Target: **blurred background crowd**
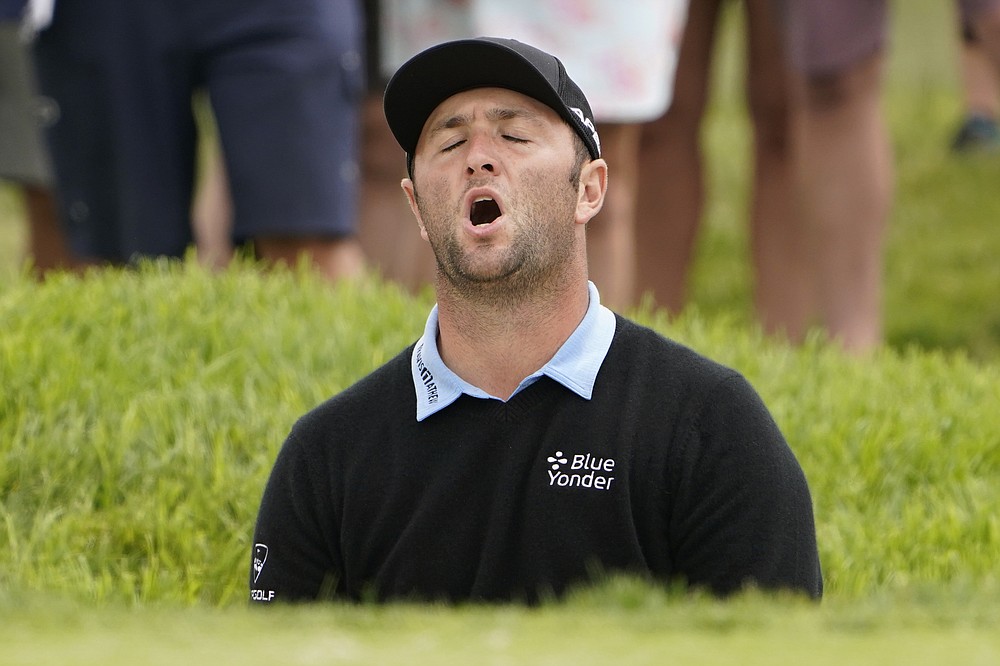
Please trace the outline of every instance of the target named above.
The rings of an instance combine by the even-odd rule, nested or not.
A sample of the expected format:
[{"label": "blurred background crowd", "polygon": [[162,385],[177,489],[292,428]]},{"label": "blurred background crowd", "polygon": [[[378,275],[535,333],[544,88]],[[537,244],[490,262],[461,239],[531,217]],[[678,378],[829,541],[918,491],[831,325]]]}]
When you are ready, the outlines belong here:
[{"label": "blurred background crowd", "polygon": [[[234,0],[0,0],[0,178],[19,191],[28,227],[27,259],[39,280],[52,271],[129,264],[143,257],[180,257],[194,247],[201,262],[221,270],[240,251],[272,265],[306,261],[331,281],[355,278],[372,269],[414,291],[434,279],[435,259],[419,235],[398,183],[406,176],[404,155],[389,133],[381,111],[381,92],[393,71],[412,54],[442,40],[486,34],[520,39],[556,54],[584,89],[594,108],[612,183],[605,207],[588,229],[591,275],[608,307],[625,311],[644,299],[676,314],[686,306],[694,251],[704,214],[707,184],[702,133],[722,16],[733,6],[743,13],[745,98],[752,134],[750,199],[746,216],[756,317],[766,331],[798,342],[818,326],[852,353],[864,354],[882,343],[884,248],[894,195],[893,152],[882,103],[893,3],[876,0],[572,0]],[[952,32],[957,47],[962,108],[949,151],[1000,153],[1000,0],[955,0]]]}]

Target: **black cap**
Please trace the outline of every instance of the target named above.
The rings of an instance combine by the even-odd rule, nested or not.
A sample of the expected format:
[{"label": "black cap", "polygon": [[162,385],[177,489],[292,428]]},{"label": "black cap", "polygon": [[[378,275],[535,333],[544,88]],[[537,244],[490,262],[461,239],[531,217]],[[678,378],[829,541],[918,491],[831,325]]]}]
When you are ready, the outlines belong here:
[{"label": "black cap", "polygon": [[401,66],[389,81],[384,96],[384,111],[389,126],[396,139],[407,154],[407,165],[412,175],[412,158],[425,122],[438,105],[452,95],[475,88],[494,87],[509,89],[536,99],[556,111],[582,139],[593,159],[600,157],[600,143],[590,106],[581,89],[569,77],[562,63],[555,57],[534,47],[512,39],[481,37],[442,43],[417,54]]}]

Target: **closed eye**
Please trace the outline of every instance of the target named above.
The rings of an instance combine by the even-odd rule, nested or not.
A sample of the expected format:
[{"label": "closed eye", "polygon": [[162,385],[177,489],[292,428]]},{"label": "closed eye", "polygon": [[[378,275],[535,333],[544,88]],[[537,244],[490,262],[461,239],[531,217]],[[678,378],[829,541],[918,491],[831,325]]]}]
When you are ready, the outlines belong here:
[{"label": "closed eye", "polygon": [[[452,151],[465,143],[467,139],[462,139],[447,145],[441,149],[442,154]],[[510,142],[517,144],[525,144],[531,142],[527,139],[525,139],[511,135],[502,135],[502,138]]]}]

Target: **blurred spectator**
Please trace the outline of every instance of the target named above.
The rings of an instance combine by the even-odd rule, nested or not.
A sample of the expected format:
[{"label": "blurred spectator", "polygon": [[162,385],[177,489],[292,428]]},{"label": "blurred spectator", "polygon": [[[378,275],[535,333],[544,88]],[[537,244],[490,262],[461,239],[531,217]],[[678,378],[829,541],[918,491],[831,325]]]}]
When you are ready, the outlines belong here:
[{"label": "blurred spectator", "polygon": [[[587,92],[596,117],[604,155],[609,162],[614,185],[602,212],[587,225],[591,277],[601,291],[602,302],[620,311],[634,301],[635,242],[634,227],[640,123],[661,116],[669,104],[687,0],[639,0],[623,5],[591,0],[572,2],[516,0],[500,3],[477,0],[385,0],[378,3],[381,73],[386,77],[408,57],[438,41],[483,35],[507,37],[530,43],[556,55]],[[430,280],[433,268],[432,256],[417,233],[398,186],[405,173],[403,155],[385,128],[379,96],[369,104],[366,131],[364,195],[362,238],[368,252],[388,277],[401,276],[411,288]]]},{"label": "blurred spectator", "polygon": [[969,33],[980,48],[981,52],[992,65],[995,79],[1000,79],[1000,0],[958,0],[962,25]]},{"label": "blurred spectator", "polygon": [[405,155],[388,128],[382,106],[383,93],[391,70],[382,66],[383,41],[387,39],[382,19],[382,6],[388,0],[365,0],[366,50],[368,89],[362,116],[361,181],[361,200],[359,212],[359,238],[366,257],[383,276],[414,291],[432,283],[435,270],[435,260],[428,244],[420,238],[408,204],[399,184],[406,176]]},{"label": "blurred spectator", "polygon": [[363,70],[361,13],[357,0],[144,0],[58,0],[51,27],[40,35],[35,49],[42,88],[60,107],[60,119],[49,133],[60,191],[60,204],[72,248],[80,257],[119,264],[140,256],[181,256],[192,243],[192,193],[195,179],[196,127],[192,112],[192,93],[204,86],[214,111],[232,198],[233,244],[250,243],[258,256],[270,262],[294,263],[304,254],[329,279],[358,275],[363,264],[355,233],[357,182],[357,126]]},{"label": "blurred spectator", "polygon": [[[843,0],[834,4],[823,0],[781,0],[779,9],[791,66],[794,140],[802,238],[812,272],[808,286],[814,301],[804,314],[815,316],[826,331],[849,351],[863,354],[882,342],[883,248],[887,221],[892,205],[893,176],[892,153],[882,109],[882,85],[888,26],[888,8],[886,0]],[[1000,0],[959,0],[960,13],[996,70],[1000,73]]]},{"label": "blurred spectator", "polygon": [[[705,201],[705,171],[700,137],[710,82],[713,56],[726,2],[719,0],[691,0],[683,36],[672,103],[665,116],[645,126],[641,143],[638,206],[638,292],[651,294],[657,304],[677,313],[684,307],[695,243]],[[756,279],[755,302],[759,318],[768,332],[782,331],[796,340],[803,335],[804,320],[806,255],[799,243],[793,200],[792,164],[786,63],[771,0],[743,0],[747,50],[746,93],[753,130],[752,195],[750,214],[750,242]]]},{"label": "blurred spectator", "polygon": [[215,269],[222,269],[230,263],[234,251],[232,239],[233,217],[233,206],[224,161],[218,139],[218,132],[205,91],[195,93],[194,107],[199,136],[195,191],[191,212],[193,232],[198,258],[203,265]]},{"label": "blurred spectator", "polygon": [[882,341],[882,312],[883,249],[887,219],[891,208],[893,180],[892,158],[887,129],[882,112],[882,82],[887,32],[887,10],[885,2],[869,0],[846,0],[834,3],[817,0],[784,0],[781,11],[791,67],[791,96],[795,131],[793,139],[800,219],[796,241],[805,249],[810,275],[805,285],[811,296],[811,305],[802,312],[803,322],[788,330],[804,330],[815,316],[826,331],[852,353],[865,353]]},{"label": "blurred spectator", "polygon": [[992,63],[974,33],[973,28],[963,15],[962,19],[960,60],[964,116],[963,121],[952,142],[952,149],[958,152],[985,150],[989,151],[1000,150],[1000,129],[997,124],[1000,117],[1000,86],[997,67]]},{"label": "blurred spectator", "polygon": [[52,179],[48,153],[44,144],[43,125],[53,119],[54,108],[38,95],[28,44],[36,29],[48,21],[43,4],[29,6],[27,0],[0,0],[0,179],[9,181],[20,190],[28,226],[28,258],[36,275],[40,277],[54,270],[74,267],[58,222],[52,190]]}]

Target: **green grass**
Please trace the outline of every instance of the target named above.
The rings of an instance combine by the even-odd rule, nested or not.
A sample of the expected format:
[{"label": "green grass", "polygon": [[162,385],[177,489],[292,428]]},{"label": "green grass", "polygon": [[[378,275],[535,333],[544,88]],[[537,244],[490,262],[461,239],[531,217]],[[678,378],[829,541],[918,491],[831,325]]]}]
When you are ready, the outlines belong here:
[{"label": "green grass", "polygon": [[[968,649],[995,660],[1000,649],[993,632],[1000,610],[996,555],[1000,548],[1000,367],[955,353],[883,350],[867,361],[853,360],[816,337],[800,349],[766,339],[733,317],[706,317],[693,312],[670,322],[660,313],[638,312],[636,318],[743,371],[763,395],[803,464],[813,492],[828,595],[818,608],[793,600],[755,597],[725,604],[619,580],[541,610],[334,606],[264,616],[244,610],[251,530],[259,496],[278,447],[297,415],[384,361],[417,335],[429,303],[374,280],[333,289],[308,274],[263,273],[246,264],[213,276],[191,261],[54,279],[40,285],[22,278],[0,289],[0,385],[0,614],[17,619],[0,626],[6,663],[31,663],[28,654],[49,655],[41,661],[95,663],[116,654],[121,662],[147,658],[148,651],[209,662],[264,661],[287,651],[287,663],[308,663],[324,650],[354,663],[399,661],[418,653],[456,662],[488,653],[495,662],[594,663],[623,648],[640,663],[675,644],[683,655],[714,646],[705,663],[720,663],[755,648],[772,662],[777,645],[787,662],[817,645],[835,647],[860,664],[889,653],[926,658]],[[785,647],[791,626],[797,642]]]},{"label": "green grass", "polygon": [[399,350],[418,328],[417,308],[392,289],[296,287],[290,275],[266,277],[248,269],[214,277],[192,264],[182,271],[153,266],[141,273],[103,273],[82,280],[56,278],[39,287],[23,280],[0,293],[0,316],[7,327],[0,341],[0,439],[3,454],[1,518],[6,522],[8,541],[1,578],[51,590],[65,585],[92,598],[208,600],[216,603],[242,596],[243,549],[264,470],[293,418]]},{"label": "green grass", "polygon": [[82,279],[60,276],[38,285],[18,272],[25,237],[22,213],[12,190],[0,188],[0,622],[3,664],[314,663],[663,663],[665,656],[686,663],[999,664],[1000,609],[1000,309],[999,158],[955,158],[946,148],[959,117],[948,2],[896,2],[896,36],[886,102],[896,155],[897,193],[887,252],[886,299],[887,346],[865,361],[848,358],[816,336],[798,349],[762,337],[751,323],[745,231],[747,127],[738,86],[738,39],[727,36],[706,138],[712,156],[711,199],[694,275],[694,307],[674,322],[653,311],[633,313],[642,321],[744,372],[762,394],[803,464],[813,492],[827,594],[820,606],[750,594],[724,604],[618,579],[543,608],[493,607],[326,606],[261,613],[244,607],[251,530],[259,496],[278,447],[296,417],[395,354],[419,334],[430,302],[374,280],[332,289],[307,275],[265,274],[245,264],[212,276],[190,262],[149,264],[138,270],[97,272]]},{"label": "green grass", "polygon": [[847,607],[833,603],[820,608],[753,597],[723,604],[699,600],[680,600],[626,583],[560,605],[531,610],[514,607],[469,607],[453,609],[431,606],[284,608],[262,613],[242,608],[223,611],[199,608],[180,613],[169,609],[107,610],[95,614],[67,603],[26,604],[1,629],[5,664],[188,664],[452,664],[551,664],[604,665],[612,661],[625,664],[801,664],[841,666],[845,664],[966,664],[970,666],[996,664],[1000,658],[1000,640],[992,630],[1000,617],[948,606],[935,609],[877,602]]},{"label": "green grass", "polygon": [[14,279],[18,273],[26,251],[26,225],[24,221],[24,213],[19,193],[13,186],[0,180],[0,282]]},{"label": "green grass", "polygon": [[[0,344],[0,449],[5,463],[0,472],[0,527],[7,544],[0,554],[0,581],[100,600],[226,603],[243,598],[247,543],[259,493],[277,448],[296,417],[394,355],[418,334],[429,303],[373,281],[333,289],[309,275],[263,274],[245,265],[215,277],[195,265],[160,263],[133,272],[109,271],[78,279],[63,277],[39,285],[24,279],[0,292],[0,317],[6,323]],[[744,372],[760,391],[797,452],[813,488],[829,592],[852,598],[902,585],[992,580],[1000,537],[1000,453],[1000,368],[973,363],[959,354],[885,351],[866,361],[851,360],[816,339],[797,350],[769,340],[731,320],[688,315],[670,324],[660,313],[637,313],[638,319]]]}]

